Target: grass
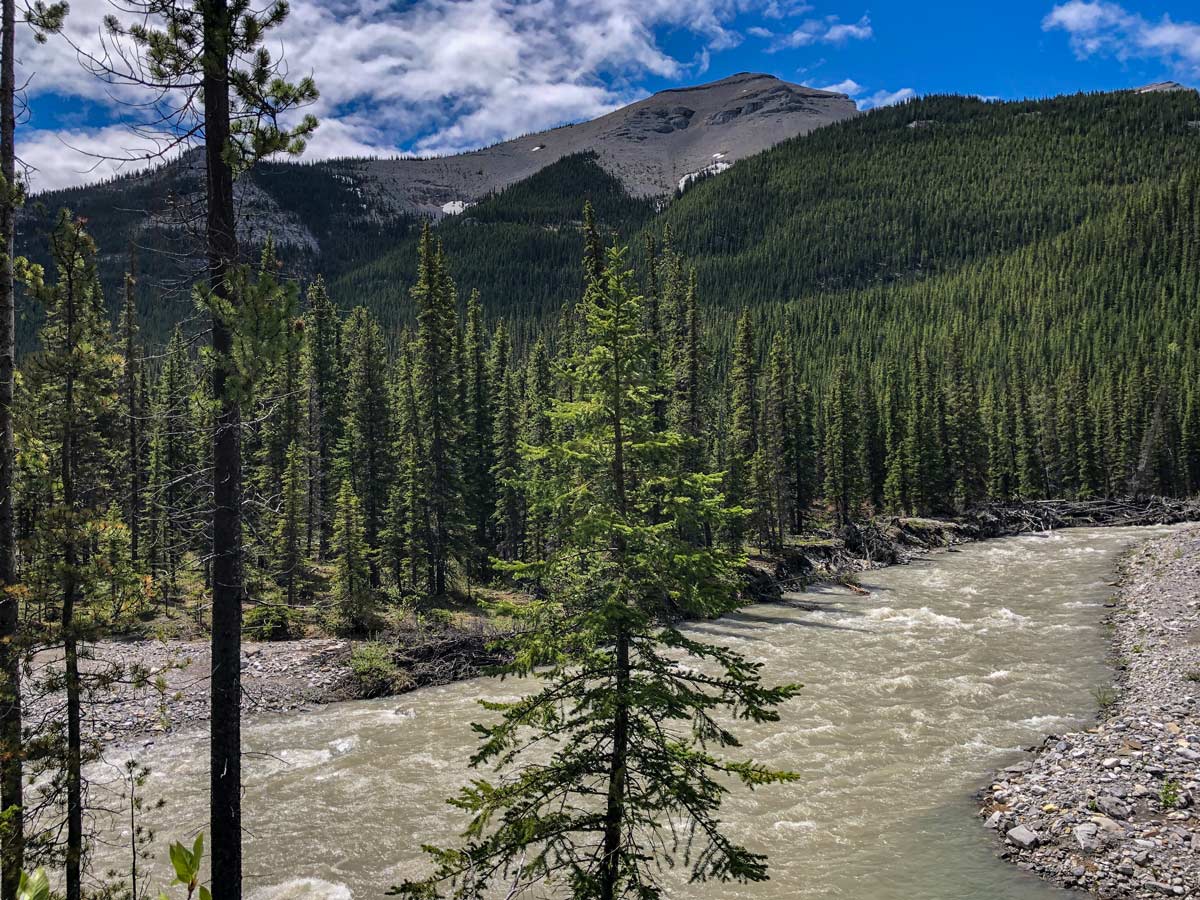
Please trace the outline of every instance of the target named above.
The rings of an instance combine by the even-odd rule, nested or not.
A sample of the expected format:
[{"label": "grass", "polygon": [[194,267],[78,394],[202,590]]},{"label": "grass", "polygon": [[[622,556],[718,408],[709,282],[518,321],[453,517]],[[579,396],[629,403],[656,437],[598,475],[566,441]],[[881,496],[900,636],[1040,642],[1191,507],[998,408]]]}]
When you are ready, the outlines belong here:
[{"label": "grass", "polygon": [[1101,712],[1107,712],[1115,708],[1119,698],[1119,693],[1115,687],[1109,686],[1103,686],[1094,690],[1093,695],[1096,701],[1098,707]]}]

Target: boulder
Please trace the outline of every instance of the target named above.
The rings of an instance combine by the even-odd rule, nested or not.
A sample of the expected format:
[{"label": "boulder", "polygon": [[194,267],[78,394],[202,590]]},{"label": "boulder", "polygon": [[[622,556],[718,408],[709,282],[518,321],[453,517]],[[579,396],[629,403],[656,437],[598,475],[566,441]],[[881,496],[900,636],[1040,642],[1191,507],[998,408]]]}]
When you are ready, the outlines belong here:
[{"label": "boulder", "polygon": [[1039,835],[1034,831],[1024,825],[1018,825],[1007,832],[1006,836],[1011,843],[1024,850],[1030,850],[1036,848],[1040,841]]}]

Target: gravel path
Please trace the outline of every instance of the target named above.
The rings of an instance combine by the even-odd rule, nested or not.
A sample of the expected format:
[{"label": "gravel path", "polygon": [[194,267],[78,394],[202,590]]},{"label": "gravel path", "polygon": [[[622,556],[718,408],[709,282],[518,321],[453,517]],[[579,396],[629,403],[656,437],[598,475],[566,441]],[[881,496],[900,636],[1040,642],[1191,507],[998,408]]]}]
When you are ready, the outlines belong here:
[{"label": "gravel path", "polygon": [[1003,770],[982,797],[986,825],[997,830],[1004,845],[1001,855],[1061,885],[1082,889],[1104,898],[1200,897],[1200,726],[1200,528],[1193,527],[1146,544],[1126,559],[1112,614],[1115,655],[1121,668],[1115,689],[1097,725],[1082,732],[1049,737],[1033,758]]}]

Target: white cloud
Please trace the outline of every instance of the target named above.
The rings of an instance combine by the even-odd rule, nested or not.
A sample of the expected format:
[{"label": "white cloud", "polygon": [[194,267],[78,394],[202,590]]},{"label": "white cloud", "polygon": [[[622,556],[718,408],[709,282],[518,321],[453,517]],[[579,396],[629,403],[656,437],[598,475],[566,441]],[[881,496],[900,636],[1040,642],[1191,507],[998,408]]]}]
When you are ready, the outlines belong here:
[{"label": "white cloud", "polygon": [[1078,57],[1084,59],[1097,54],[1111,56],[1123,61],[1135,58],[1154,58],[1169,66],[1183,77],[1200,76],[1200,23],[1175,21],[1167,14],[1157,21],[1152,21],[1117,4],[1100,0],[1069,0],[1052,9],[1043,20],[1042,26],[1045,31],[1062,30],[1068,32],[1072,48]]},{"label": "white cloud", "polygon": [[112,125],[101,128],[52,130],[18,129],[17,154],[26,168],[33,190],[74,186],[140,170],[146,167],[145,157],[153,148],[133,135],[125,125]]},{"label": "white cloud", "polygon": [[911,88],[906,87],[895,91],[880,90],[857,100],[859,108],[863,110],[867,110],[899,104],[916,97],[916,92]]},{"label": "white cloud", "polygon": [[850,40],[864,40],[873,37],[873,31],[868,16],[864,16],[855,24],[834,24],[825,32],[824,40],[830,43],[840,44]]},{"label": "white cloud", "polygon": [[[283,46],[290,75],[314,74],[322,96],[313,110],[323,122],[310,144],[309,156],[390,155],[406,150],[426,154],[458,152],[567,122],[596,117],[644,95],[637,84],[647,76],[682,81],[706,71],[711,53],[736,45],[742,38],[734,19],[750,9],[779,20],[808,13],[808,4],[783,0],[432,0],[394,5],[377,0],[292,0],[290,19],[268,42],[275,49]],[[39,91],[91,102],[116,120],[134,117],[120,102],[145,101],[145,95],[130,87],[106,85],[87,73],[62,37],[40,46],[24,39],[19,54],[23,76],[34,75],[30,90],[35,118],[20,137],[21,149],[38,169],[32,187],[43,189],[89,180],[112,170],[109,162],[88,174],[95,160],[82,156],[73,164],[65,144],[89,146],[96,154],[117,155],[133,141],[112,126],[64,131],[56,139],[51,129],[66,129],[70,123],[37,117]],[[114,10],[108,0],[73,0],[66,33],[72,44],[97,53],[101,17]],[[798,31],[815,42],[835,44],[871,36],[870,22],[842,23],[833,16],[806,21]],[[693,54],[681,60],[662,46],[657,37],[665,29],[694,35]]]},{"label": "white cloud", "polygon": [[840,45],[852,40],[864,40],[873,37],[873,29],[868,16],[864,16],[855,23],[841,23],[836,15],[823,18],[810,18],[788,34],[781,36],[769,50],[773,52],[784,49],[802,47],[820,43]]},{"label": "white cloud", "polygon": [[883,89],[867,94],[868,88],[852,79],[848,78],[840,82],[819,86],[813,86],[821,90],[843,93],[855,99],[856,103],[861,110],[866,110],[899,104],[915,97],[917,93],[911,88],[906,87],[893,91]]},{"label": "white cloud", "polygon": [[818,90],[828,91],[838,93],[842,93],[852,97],[858,95],[864,90],[863,86],[852,79],[846,79],[842,81],[832,84],[817,87]]}]

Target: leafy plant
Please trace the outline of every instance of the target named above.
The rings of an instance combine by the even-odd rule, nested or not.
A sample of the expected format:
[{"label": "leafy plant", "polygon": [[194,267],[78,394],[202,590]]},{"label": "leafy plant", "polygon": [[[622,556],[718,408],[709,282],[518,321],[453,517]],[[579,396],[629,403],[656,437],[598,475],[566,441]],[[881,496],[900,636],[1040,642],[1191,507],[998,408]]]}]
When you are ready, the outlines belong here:
[{"label": "leafy plant", "polygon": [[352,651],[350,661],[351,670],[366,697],[384,696],[394,690],[399,680],[400,672],[392,658],[390,649],[384,644],[377,642],[368,642],[356,646]]},{"label": "leafy plant", "polygon": [[[198,894],[198,900],[212,900],[211,892],[207,887],[199,884],[199,877],[203,855],[203,834],[198,834],[192,849],[187,849],[181,842],[175,842],[170,845],[169,856],[177,878],[171,883],[186,885],[188,900]],[[159,900],[171,900],[163,891],[159,896]]]},{"label": "leafy plant", "polygon": [[20,878],[17,896],[17,900],[50,900],[50,891],[49,880],[45,869],[39,868],[31,875],[22,871]]},{"label": "leafy plant", "polygon": [[246,612],[242,631],[249,637],[268,641],[286,640],[298,635],[299,617],[295,611],[280,603],[263,603],[252,608]]},{"label": "leafy plant", "polygon": [[1105,686],[1096,689],[1093,693],[1098,707],[1101,712],[1106,712],[1112,709],[1116,706],[1119,696],[1118,691],[1113,687],[1109,686]]},{"label": "leafy plant", "polygon": [[1166,809],[1174,809],[1179,805],[1181,784],[1176,780],[1168,778],[1163,783],[1160,789],[1159,798],[1161,805]]}]

